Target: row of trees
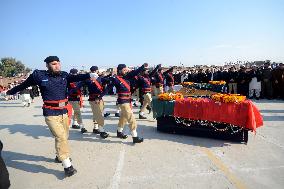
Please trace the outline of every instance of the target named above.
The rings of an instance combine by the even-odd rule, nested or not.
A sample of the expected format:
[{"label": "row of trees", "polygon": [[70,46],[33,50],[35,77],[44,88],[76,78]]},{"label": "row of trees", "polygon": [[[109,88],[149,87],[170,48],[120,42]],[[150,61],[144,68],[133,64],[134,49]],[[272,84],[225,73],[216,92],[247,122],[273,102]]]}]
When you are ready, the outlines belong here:
[{"label": "row of trees", "polygon": [[7,58],[1,58],[0,65],[0,76],[7,77],[14,77],[19,74],[23,73],[25,74],[31,71],[31,69],[27,67],[20,61],[10,57],[5,57]]}]

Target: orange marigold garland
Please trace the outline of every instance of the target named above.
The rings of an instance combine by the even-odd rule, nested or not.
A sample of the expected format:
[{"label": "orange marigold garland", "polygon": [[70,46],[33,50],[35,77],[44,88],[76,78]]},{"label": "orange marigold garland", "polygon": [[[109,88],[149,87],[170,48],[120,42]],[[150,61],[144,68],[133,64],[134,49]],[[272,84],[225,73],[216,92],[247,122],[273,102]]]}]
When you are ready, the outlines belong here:
[{"label": "orange marigold garland", "polygon": [[178,100],[182,99],[184,98],[182,94],[180,93],[163,93],[158,95],[159,100],[167,101]]},{"label": "orange marigold garland", "polygon": [[184,82],[183,81],[182,86],[189,86],[194,84],[194,82]]},{"label": "orange marigold garland", "polygon": [[210,84],[215,85],[225,85],[226,83],[226,82],[222,80],[220,81],[209,81]]},{"label": "orange marigold garland", "polygon": [[211,99],[215,101],[227,103],[234,102],[232,103],[242,102],[246,100],[246,96],[243,96],[239,94],[224,94],[219,93],[211,95]]}]

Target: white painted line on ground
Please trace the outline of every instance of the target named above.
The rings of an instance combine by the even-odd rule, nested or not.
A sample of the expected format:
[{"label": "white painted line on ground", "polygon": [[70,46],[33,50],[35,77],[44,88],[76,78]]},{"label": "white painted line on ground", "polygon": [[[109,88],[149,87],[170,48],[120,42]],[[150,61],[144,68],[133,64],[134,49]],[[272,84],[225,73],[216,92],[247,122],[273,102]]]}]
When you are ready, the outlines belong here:
[{"label": "white painted line on ground", "polygon": [[112,185],[108,188],[111,189],[118,189],[120,184],[121,177],[121,173],[124,165],[125,149],[125,144],[123,144],[122,147],[121,152],[120,150],[119,158],[116,168],[111,184]]}]

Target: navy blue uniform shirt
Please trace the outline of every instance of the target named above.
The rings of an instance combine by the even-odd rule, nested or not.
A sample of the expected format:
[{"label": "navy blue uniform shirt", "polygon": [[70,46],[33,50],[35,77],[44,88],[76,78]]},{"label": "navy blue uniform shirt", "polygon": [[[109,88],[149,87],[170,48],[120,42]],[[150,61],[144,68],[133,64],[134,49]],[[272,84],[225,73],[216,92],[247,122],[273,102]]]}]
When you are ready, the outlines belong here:
[{"label": "navy blue uniform shirt", "polygon": [[82,94],[81,89],[83,85],[82,86],[82,81],[78,82],[76,82],[68,83],[68,101],[80,101],[80,98]]},{"label": "navy blue uniform shirt", "polygon": [[[118,94],[121,93],[129,93],[130,95],[131,91],[130,90],[126,88],[126,86],[116,77],[122,77],[120,76],[113,76],[115,77],[110,77],[111,82],[112,82],[109,88],[112,88],[112,86],[115,86]],[[143,65],[137,69],[130,72],[121,78],[126,81],[126,82],[130,87],[131,89],[131,84],[130,80],[131,80],[136,76],[142,71],[144,70],[144,65]],[[125,99],[121,99],[118,95],[117,103],[119,104],[130,103],[130,98],[129,100]]]},{"label": "navy blue uniform shirt", "polygon": [[[43,70],[35,70],[23,83],[13,88],[9,91],[9,94],[14,94],[30,86],[34,85],[38,85],[42,96],[43,101],[54,101],[63,100],[67,98],[67,84],[72,82],[76,82],[88,79],[90,78],[90,74],[85,74],[73,75],[66,73],[68,72],[61,71],[59,75],[52,75],[49,71]],[[45,108],[43,108],[43,115],[46,116],[53,116],[62,115],[67,113],[67,109],[61,109],[57,110]]]},{"label": "navy blue uniform shirt", "polygon": [[97,99],[101,100],[104,95],[108,92],[108,88],[106,87],[105,86],[109,79],[108,77],[98,77],[96,80],[100,86],[101,87],[101,91],[99,88],[95,83],[95,82],[91,80],[87,80],[85,83],[88,88],[89,94],[89,101],[93,101]]}]

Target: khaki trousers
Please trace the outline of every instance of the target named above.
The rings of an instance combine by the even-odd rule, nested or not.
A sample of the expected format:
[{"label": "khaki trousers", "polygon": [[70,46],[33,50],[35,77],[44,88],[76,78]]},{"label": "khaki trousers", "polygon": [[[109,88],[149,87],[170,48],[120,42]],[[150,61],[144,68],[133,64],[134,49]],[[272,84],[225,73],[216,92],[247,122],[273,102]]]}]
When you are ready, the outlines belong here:
[{"label": "khaki trousers", "polygon": [[79,123],[77,124],[82,124],[82,118],[80,108],[80,101],[70,101],[68,102],[72,105],[73,111],[74,109],[73,121],[77,121]]},{"label": "khaki trousers", "polygon": [[55,138],[55,146],[56,154],[59,160],[63,160],[69,158],[69,147],[68,143],[69,131],[69,119],[67,114],[62,114],[64,115],[52,116],[47,116],[45,117],[45,121],[49,128],[52,134]]},{"label": "khaki trousers", "polygon": [[162,93],[164,92],[163,87],[164,86],[159,86],[161,87],[156,87],[156,91],[155,89],[156,92],[155,96],[157,96]]},{"label": "khaki trousers", "polygon": [[151,94],[149,93],[147,93],[143,95],[143,104],[141,108],[140,112],[145,112],[146,110],[147,105],[151,105],[152,99]]},{"label": "khaki trousers", "polygon": [[130,103],[123,103],[125,104],[120,104],[118,105],[120,109],[121,110],[120,115],[118,126],[118,127],[123,128],[125,124],[129,123],[129,127],[131,131],[136,130],[137,126],[136,120],[134,116],[133,112],[131,108]]},{"label": "khaki trousers", "polygon": [[174,91],[174,90],[173,86],[168,86],[168,93],[173,93]]},{"label": "khaki trousers", "polygon": [[151,95],[154,96],[156,95],[156,87],[157,86],[153,85],[151,87]]},{"label": "khaki trousers", "polygon": [[104,104],[103,100],[98,100],[94,101],[89,101],[89,103],[91,107],[93,115],[93,120],[94,124],[97,124],[102,127],[104,126],[104,118],[103,116]]}]

